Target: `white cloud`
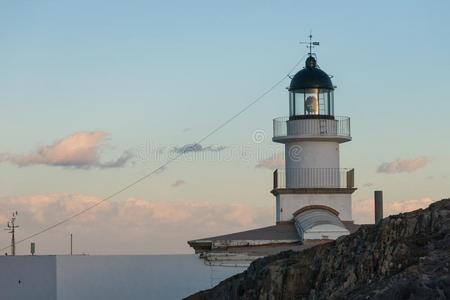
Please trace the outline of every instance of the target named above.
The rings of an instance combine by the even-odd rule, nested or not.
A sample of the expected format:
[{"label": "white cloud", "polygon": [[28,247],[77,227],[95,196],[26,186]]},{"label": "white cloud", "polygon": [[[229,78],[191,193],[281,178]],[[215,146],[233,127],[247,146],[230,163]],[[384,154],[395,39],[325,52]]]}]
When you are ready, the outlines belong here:
[{"label": "white cloud", "polygon": [[256,168],[263,168],[272,170],[285,168],[284,167],[284,156],[282,152],[273,155],[265,159],[261,160],[256,164]]},{"label": "white cloud", "polygon": [[[383,205],[383,209],[384,217],[414,210],[427,207],[434,202],[431,197],[425,197],[420,199],[412,199],[397,201],[384,201]],[[369,199],[357,200],[353,200],[353,216],[355,220],[355,223],[362,224],[369,224],[374,223],[374,200],[370,198]]]},{"label": "white cloud", "polygon": [[101,151],[107,146],[106,140],[109,134],[101,131],[94,131],[90,132],[79,132],[72,134],[57,141],[52,144],[38,147],[34,152],[27,154],[4,154],[0,155],[0,161],[7,161],[21,167],[33,165],[43,165],[69,167],[84,169],[95,168],[115,168],[124,166],[133,156],[129,151],[125,152],[117,159],[110,161],[102,162],[100,158]]},{"label": "white cloud", "polygon": [[412,159],[405,159],[403,160],[399,159],[389,162],[385,162],[381,164],[378,168],[377,173],[385,173],[392,174],[405,172],[410,173],[414,172],[422,168],[424,168],[429,161],[427,157],[422,156]]}]

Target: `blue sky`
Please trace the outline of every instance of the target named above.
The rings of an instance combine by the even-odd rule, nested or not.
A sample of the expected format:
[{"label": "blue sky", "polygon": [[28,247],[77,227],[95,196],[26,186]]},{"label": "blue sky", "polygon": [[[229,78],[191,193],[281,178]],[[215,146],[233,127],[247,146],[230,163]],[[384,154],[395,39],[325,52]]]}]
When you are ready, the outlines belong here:
[{"label": "blue sky", "polygon": [[[0,153],[17,154],[33,153],[39,146],[52,144],[74,133],[96,131],[108,133],[101,155],[103,161],[114,160],[127,150],[147,151],[149,145],[170,149],[194,142],[235,113],[281,78],[307,51],[298,41],[305,40],[311,29],[321,45],[317,50],[319,66],[334,77],[336,114],[351,116],[353,141],[341,147],[341,166],[355,168],[360,189],[354,195],[355,206],[370,198],[374,189],[384,189],[387,201],[398,203],[429,198],[436,200],[447,196],[450,137],[448,120],[450,105],[448,94],[450,61],[450,5],[448,1],[338,1],[230,1],[224,2],[196,1],[0,1],[0,132],[3,141]],[[204,142],[204,146],[223,145],[233,152],[231,159],[215,159],[212,153],[174,163],[165,171],[113,200],[119,202],[135,197],[151,202],[189,205],[193,203],[244,204],[256,215],[262,209],[261,216],[252,215],[254,222],[241,223],[238,229],[272,223],[273,196],[269,193],[271,185],[271,171],[254,167],[265,155],[283,150],[271,142],[272,119],[288,113],[288,96],[285,88],[287,81],[228,126]],[[6,161],[0,164],[0,196],[5,199],[43,195],[78,194],[101,198],[157,166],[163,159],[145,155],[120,168],[70,168],[45,164],[19,167]],[[188,252],[184,242],[195,234],[215,234],[230,228],[217,226],[206,232],[190,232],[176,237],[178,242],[158,248],[128,250],[139,252]],[[424,159],[424,165],[412,172],[389,174],[376,172],[381,163],[402,160]],[[48,217],[22,232],[31,232],[65,215],[68,211]],[[251,137],[255,130],[265,130],[266,140],[256,146]],[[244,161],[236,153],[247,146],[254,155]],[[106,244],[98,243],[89,251],[108,252]],[[91,239],[81,221],[76,230]],[[62,236],[75,228],[66,227],[57,232]],[[170,187],[178,180],[186,182],[178,188]],[[112,244],[110,233],[104,232],[105,240]],[[56,241],[51,249],[64,249]],[[7,245],[7,234],[0,241]]]}]

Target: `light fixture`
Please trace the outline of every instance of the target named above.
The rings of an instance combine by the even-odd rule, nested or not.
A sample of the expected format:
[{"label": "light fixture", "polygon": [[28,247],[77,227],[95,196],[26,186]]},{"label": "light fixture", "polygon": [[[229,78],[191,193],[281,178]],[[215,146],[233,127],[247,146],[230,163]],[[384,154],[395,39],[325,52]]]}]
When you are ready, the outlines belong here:
[{"label": "light fixture", "polygon": [[305,101],[305,107],[308,114],[318,114],[318,100],[316,96],[311,96],[313,95],[309,96],[308,96]]}]

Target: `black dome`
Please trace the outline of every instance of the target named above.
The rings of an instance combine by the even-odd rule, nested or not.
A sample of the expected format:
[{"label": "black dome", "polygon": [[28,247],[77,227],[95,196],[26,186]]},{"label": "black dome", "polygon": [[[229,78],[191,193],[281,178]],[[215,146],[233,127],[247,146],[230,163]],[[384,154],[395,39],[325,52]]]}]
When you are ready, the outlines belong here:
[{"label": "black dome", "polygon": [[305,68],[296,73],[291,82],[289,89],[291,91],[302,89],[313,88],[320,88],[333,90],[334,87],[330,78],[326,73],[317,67],[316,59],[310,55],[306,60],[305,64]]}]

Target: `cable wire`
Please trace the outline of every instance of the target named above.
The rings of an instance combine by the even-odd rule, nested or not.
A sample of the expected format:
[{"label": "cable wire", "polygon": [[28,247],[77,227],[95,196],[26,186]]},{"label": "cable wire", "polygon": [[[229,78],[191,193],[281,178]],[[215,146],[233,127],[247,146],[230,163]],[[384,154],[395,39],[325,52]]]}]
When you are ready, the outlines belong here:
[{"label": "cable wire", "polygon": [[[128,184],[104,198],[90,206],[54,224],[49,226],[22,239],[16,241],[16,245],[42,234],[68,222],[73,219],[81,215],[103,203],[111,199],[129,189],[153,175],[165,169],[165,167],[189,151],[184,151],[167,160],[166,162],[155,169],[134,181]],[[268,89],[240,110],[196,142],[195,144],[200,144],[207,139],[223,128],[257,103],[282,83],[285,79],[290,77],[291,73],[297,68],[307,54],[304,54],[299,60],[289,71],[286,75],[285,75]],[[0,249],[0,252],[7,249],[11,246],[9,245]]]}]

